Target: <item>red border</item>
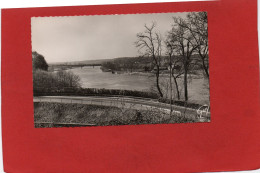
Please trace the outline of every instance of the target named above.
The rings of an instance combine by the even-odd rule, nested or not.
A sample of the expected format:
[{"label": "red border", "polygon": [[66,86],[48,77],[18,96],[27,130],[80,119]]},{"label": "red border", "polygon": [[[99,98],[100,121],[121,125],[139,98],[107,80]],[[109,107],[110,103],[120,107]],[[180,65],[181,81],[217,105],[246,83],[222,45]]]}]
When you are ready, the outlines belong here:
[{"label": "red border", "polygon": [[[258,43],[257,36],[257,0],[223,0],[222,1],[204,2],[161,3],[120,5],[92,6],[41,8],[7,9],[2,10],[2,124],[4,168],[6,172],[138,172],[188,172],[241,170],[256,169],[260,167],[259,159],[260,153],[259,81]],[[70,128],[55,128],[35,129],[33,123],[31,44],[30,16],[58,16],[147,13],[178,12],[183,11],[207,11],[209,16],[210,86],[211,111],[212,119],[211,123],[152,125]]]}]

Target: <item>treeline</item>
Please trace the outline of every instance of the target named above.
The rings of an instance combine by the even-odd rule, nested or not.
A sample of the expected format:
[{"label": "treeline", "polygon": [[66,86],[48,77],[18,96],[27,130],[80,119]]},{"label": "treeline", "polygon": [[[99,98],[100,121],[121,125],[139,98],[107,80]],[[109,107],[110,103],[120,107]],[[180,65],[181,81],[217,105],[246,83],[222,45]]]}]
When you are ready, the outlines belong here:
[{"label": "treeline", "polygon": [[[107,61],[102,63],[101,65],[101,69],[104,71],[115,71],[134,72],[152,72],[150,71],[154,70],[155,66],[152,62],[152,61],[151,57],[143,56],[141,57],[128,57],[116,58],[111,61]],[[198,54],[194,54],[191,58],[194,65],[192,71],[189,71],[192,73],[202,69],[203,64],[201,62]],[[161,67],[168,68],[170,63],[169,59],[170,58],[166,56],[162,56],[161,59]],[[181,65],[180,61],[179,63],[176,63],[175,68],[175,69],[179,68],[176,66],[181,66]]]},{"label": "treeline", "polygon": [[39,96],[50,95],[62,95],[84,96],[125,96],[140,97],[145,98],[158,99],[158,95],[152,92],[147,92],[132,90],[122,90],[118,89],[92,88],[81,88],[71,87],[55,88],[57,87],[49,88],[39,87],[35,87],[34,89],[35,93]]},{"label": "treeline", "polygon": [[[178,96],[177,99],[180,99],[180,95],[178,78],[183,78],[183,88],[185,101],[188,101],[188,75],[194,70],[200,68],[204,73],[206,78],[209,79],[208,51],[208,25],[207,12],[189,12],[185,18],[177,17],[173,17],[173,21],[172,26],[164,37],[158,32],[156,27],[156,23],[154,22],[150,25],[145,24],[144,31],[137,34],[137,40],[135,44],[142,56],[150,57],[151,61],[150,62],[154,68],[155,72],[156,79],[155,83],[157,91],[161,98],[165,97],[163,93],[160,78],[161,80],[161,70],[164,65],[165,67],[164,56],[168,57],[168,62],[166,63],[170,70],[170,93],[172,93],[172,81],[174,81],[175,88]],[[199,61],[194,61],[195,54],[198,58],[196,59]],[[172,99],[172,95],[170,98]]]},{"label": "treeline", "polygon": [[112,61],[110,61],[102,63],[102,65],[101,69],[104,71],[109,71],[107,70],[116,71],[121,71],[130,72],[143,71],[141,72],[151,71],[153,68],[151,61],[149,57],[123,57],[121,58],[116,58]]},{"label": "treeline", "polygon": [[48,69],[49,66],[46,61],[44,57],[36,52],[32,52],[32,56],[33,74],[33,85],[34,89],[37,88],[46,88],[44,89],[53,88],[58,88],[60,89],[66,87],[77,88],[81,86],[80,79],[80,77],[76,75],[69,71],[63,71],[63,70],[56,72],[49,72]]}]

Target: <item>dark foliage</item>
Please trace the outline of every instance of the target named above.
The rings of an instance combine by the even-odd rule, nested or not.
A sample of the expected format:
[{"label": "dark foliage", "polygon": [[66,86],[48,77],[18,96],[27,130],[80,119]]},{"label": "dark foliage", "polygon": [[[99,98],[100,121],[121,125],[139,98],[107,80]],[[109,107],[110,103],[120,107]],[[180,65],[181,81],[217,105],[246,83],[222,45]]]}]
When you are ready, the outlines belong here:
[{"label": "dark foliage", "polygon": [[42,70],[46,71],[48,70],[48,66],[47,62],[46,62],[44,57],[40,54],[39,54],[36,52],[32,52],[32,62],[33,70]]},{"label": "dark foliage", "polygon": [[147,92],[131,90],[127,90],[107,89],[88,88],[70,87],[66,87],[60,88],[54,87],[50,88],[46,87],[34,87],[34,96],[42,96],[46,95],[51,96],[49,95],[58,96],[62,96],[60,95],[69,96],[116,96],[114,95],[121,96],[127,96],[140,97],[145,98],[158,99],[158,95],[155,93],[151,92]]}]

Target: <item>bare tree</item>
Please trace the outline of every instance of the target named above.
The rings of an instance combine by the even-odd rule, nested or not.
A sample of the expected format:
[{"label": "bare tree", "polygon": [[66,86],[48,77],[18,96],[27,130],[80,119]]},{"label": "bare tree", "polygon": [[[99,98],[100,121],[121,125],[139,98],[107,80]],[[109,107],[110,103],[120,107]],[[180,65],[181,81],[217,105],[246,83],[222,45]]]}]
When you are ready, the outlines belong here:
[{"label": "bare tree", "polygon": [[191,34],[189,30],[185,27],[182,26],[186,25],[186,21],[183,19],[179,17],[178,18],[174,17],[174,21],[175,25],[173,25],[172,29],[169,33],[168,39],[172,46],[174,46],[175,50],[175,51],[179,56],[183,67],[184,81],[184,93],[185,101],[189,100],[188,99],[188,83],[187,76],[190,69],[191,64],[192,65],[191,61],[191,57],[194,51],[197,49],[198,45],[196,45],[194,39]]},{"label": "bare tree", "polygon": [[195,42],[194,42],[197,46],[195,51],[198,53],[201,59],[202,63],[202,69],[203,69],[205,73],[207,78],[209,78],[209,73],[208,54],[208,23],[207,12],[192,12],[187,15],[187,21],[183,23],[180,23],[181,27],[185,28],[189,31]]},{"label": "bare tree", "polygon": [[55,87],[62,88],[67,88],[65,87],[71,88],[75,88],[80,87],[81,83],[80,85],[80,77],[76,75],[70,71],[58,71],[55,75],[57,83],[57,86]]},{"label": "bare tree", "polygon": [[155,32],[156,23],[153,22],[151,26],[149,26],[145,25],[145,31],[137,34],[137,40],[135,43],[136,47],[139,48],[139,51],[143,50],[143,53],[141,53],[145,56],[148,56],[152,58],[152,62],[156,69],[156,86],[160,97],[163,97],[163,94],[159,83],[161,59],[162,45],[162,40],[160,34],[157,32]]},{"label": "bare tree", "polygon": [[[171,76],[174,80],[177,97],[178,100],[180,100],[180,94],[179,87],[177,79],[184,73],[182,66],[180,65],[181,61],[181,59],[178,55],[174,54],[177,52],[175,52],[178,47],[176,47],[174,39],[175,39],[171,32],[169,32],[167,38],[165,42],[167,50],[166,52],[166,56],[167,54],[169,58],[170,76],[170,84],[171,82]],[[169,87],[172,88],[172,86]]]}]

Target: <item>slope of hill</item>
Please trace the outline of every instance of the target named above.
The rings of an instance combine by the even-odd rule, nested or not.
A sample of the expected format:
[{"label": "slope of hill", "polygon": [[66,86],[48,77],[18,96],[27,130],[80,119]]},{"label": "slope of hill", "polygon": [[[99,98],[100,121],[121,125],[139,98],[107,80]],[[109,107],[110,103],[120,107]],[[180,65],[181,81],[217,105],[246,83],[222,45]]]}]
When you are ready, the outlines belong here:
[{"label": "slope of hill", "polygon": [[[110,59],[106,59],[88,60],[80,61],[64,62],[50,63],[50,65],[81,65],[98,64],[102,64],[102,66],[107,64],[111,64],[122,67],[122,68],[126,67],[131,68],[141,68],[150,67],[151,69],[152,65],[153,67],[151,57],[145,57],[141,56],[143,57],[121,57]],[[162,56],[161,59],[161,65],[164,66],[168,66],[169,62],[169,60],[167,56]],[[197,55],[192,55],[193,63],[200,65],[201,63],[200,57]]]},{"label": "slope of hill", "polygon": [[96,60],[88,60],[80,61],[64,62],[60,62],[50,63],[50,65],[73,65],[88,64],[101,64],[105,62],[109,62],[114,60],[112,59],[100,59]]}]

